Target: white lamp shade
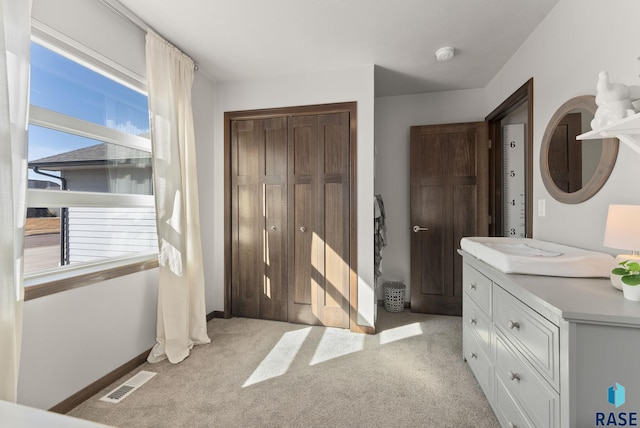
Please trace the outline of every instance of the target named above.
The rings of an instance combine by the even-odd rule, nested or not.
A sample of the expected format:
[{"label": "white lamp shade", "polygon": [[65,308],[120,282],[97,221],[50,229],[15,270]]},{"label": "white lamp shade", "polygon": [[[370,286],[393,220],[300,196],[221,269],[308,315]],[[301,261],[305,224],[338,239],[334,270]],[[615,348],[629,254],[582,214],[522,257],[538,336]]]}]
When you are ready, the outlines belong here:
[{"label": "white lamp shade", "polygon": [[609,207],[603,244],[608,247],[613,248],[632,251],[636,251],[640,250],[640,206],[632,205],[610,205]]}]

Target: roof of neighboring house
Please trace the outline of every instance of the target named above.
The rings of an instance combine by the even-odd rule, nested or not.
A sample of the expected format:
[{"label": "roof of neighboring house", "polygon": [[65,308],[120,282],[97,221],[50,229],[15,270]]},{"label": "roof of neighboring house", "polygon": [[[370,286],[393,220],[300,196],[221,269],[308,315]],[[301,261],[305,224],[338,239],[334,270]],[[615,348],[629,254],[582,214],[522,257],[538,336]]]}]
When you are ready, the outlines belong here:
[{"label": "roof of neighboring house", "polygon": [[69,167],[86,166],[100,166],[108,164],[119,164],[150,163],[151,159],[151,153],[140,150],[125,147],[112,144],[102,143],[96,145],[67,152],[62,153],[28,162],[29,167],[65,169]]}]

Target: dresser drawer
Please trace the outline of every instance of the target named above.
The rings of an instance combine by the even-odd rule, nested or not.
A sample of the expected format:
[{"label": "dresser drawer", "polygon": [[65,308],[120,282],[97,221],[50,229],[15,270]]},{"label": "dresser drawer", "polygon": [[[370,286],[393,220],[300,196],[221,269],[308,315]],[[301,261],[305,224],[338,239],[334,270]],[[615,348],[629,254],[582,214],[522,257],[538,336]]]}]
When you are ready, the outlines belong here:
[{"label": "dresser drawer", "polygon": [[483,348],[472,332],[468,328],[463,328],[463,350],[464,356],[488,400],[492,402],[493,376],[493,367],[492,362],[488,356],[483,350]]},{"label": "dresser drawer", "polygon": [[465,293],[490,317],[492,313],[492,281],[474,268],[465,263],[463,266],[463,288]]},{"label": "dresser drawer", "polygon": [[559,391],[559,328],[526,305],[498,286],[496,286],[493,293],[494,297],[494,324],[514,345],[522,354],[526,360],[530,362],[540,374],[548,380],[555,389]]},{"label": "dresser drawer", "polygon": [[462,318],[464,327],[468,329],[474,333],[480,341],[480,343],[487,355],[491,355],[490,349],[491,340],[492,324],[490,320],[487,316],[469,296],[465,294],[463,297],[463,314]]},{"label": "dresser drawer", "polygon": [[496,377],[495,386],[495,404],[494,408],[496,415],[502,426],[513,428],[534,428],[534,426],[528,419],[515,401],[515,400],[503,382],[501,377]]},{"label": "dresser drawer", "polygon": [[535,427],[559,427],[559,395],[532,367],[528,365],[510,345],[500,332],[497,332],[495,341],[496,345],[495,354],[495,368],[496,383],[501,382],[517,405],[530,420]]}]

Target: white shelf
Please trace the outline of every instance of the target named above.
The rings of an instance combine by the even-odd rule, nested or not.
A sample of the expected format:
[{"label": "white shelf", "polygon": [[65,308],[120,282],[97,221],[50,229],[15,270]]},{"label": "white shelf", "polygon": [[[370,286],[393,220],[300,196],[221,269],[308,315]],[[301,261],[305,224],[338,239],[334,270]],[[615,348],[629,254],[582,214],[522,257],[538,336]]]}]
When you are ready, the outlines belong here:
[{"label": "white shelf", "polygon": [[615,123],[605,127],[587,132],[577,136],[577,140],[582,140],[617,137],[621,141],[628,145],[635,151],[640,154],[640,112],[634,115],[623,119]]}]

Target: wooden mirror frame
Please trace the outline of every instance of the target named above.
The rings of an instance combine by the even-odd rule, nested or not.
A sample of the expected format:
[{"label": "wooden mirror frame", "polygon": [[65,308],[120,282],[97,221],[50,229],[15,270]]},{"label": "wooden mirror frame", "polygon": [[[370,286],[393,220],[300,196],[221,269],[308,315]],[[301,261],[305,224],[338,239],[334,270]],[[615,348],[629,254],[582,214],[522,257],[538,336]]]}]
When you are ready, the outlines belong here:
[{"label": "wooden mirror frame", "polygon": [[575,204],[583,202],[591,198],[601,189],[608,179],[616,162],[619,145],[619,140],[615,138],[607,138],[602,140],[602,153],[594,175],[580,190],[570,193],[565,192],[557,187],[551,176],[549,169],[549,150],[552,136],[557,126],[565,115],[576,109],[581,109],[594,114],[597,108],[594,95],[586,95],[573,98],[561,105],[551,118],[546,128],[542,141],[540,155],[540,171],[544,185],[550,195],[559,202],[570,204]]}]

